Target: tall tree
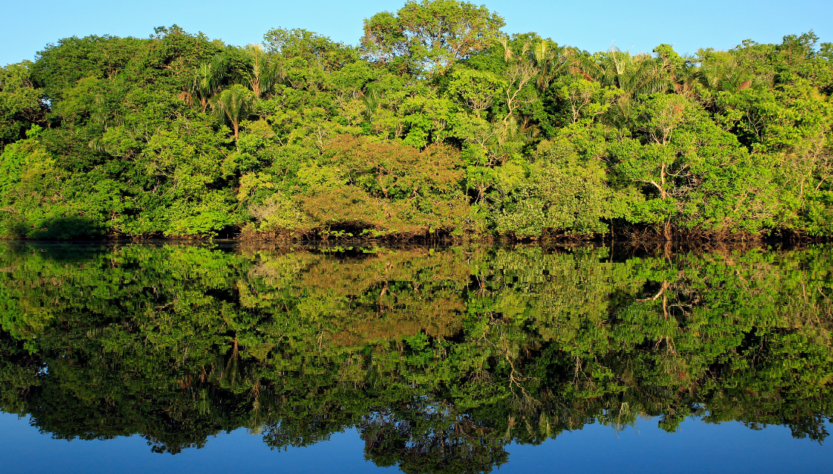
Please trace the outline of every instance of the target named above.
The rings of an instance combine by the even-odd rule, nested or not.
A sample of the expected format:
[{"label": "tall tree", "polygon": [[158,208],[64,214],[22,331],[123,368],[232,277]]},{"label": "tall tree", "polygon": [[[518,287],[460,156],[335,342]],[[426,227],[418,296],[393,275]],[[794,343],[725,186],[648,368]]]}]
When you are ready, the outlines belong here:
[{"label": "tall tree", "polygon": [[26,61],[16,64],[11,64],[0,68],[0,152],[5,144],[23,138],[23,131],[30,127],[32,123],[44,121],[44,108],[40,100],[42,92],[35,88],[30,76],[31,62]]},{"label": "tall tree", "polygon": [[456,62],[490,46],[500,35],[499,29],[505,25],[503,18],[485,8],[471,3],[453,0],[411,0],[395,14],[384,12],[365,20],[362,44],[367,56],[378,61],[402,67],[417,75],[432,75],[444,73]]},{"label": "tall tree", "polygon": [[209,100],[216,94],[220,87],[220,75],[217,66],[212,63],[202,63],[197,67],[191,87],[191,94],[196,96],[200,102],[202,112],[204,113],[209,104]]},{"label": "tall tree", "polygon": [[247,74],[247,81],[256,99],[260,99],[263,94],[269,92],[277,81],[281,78],[283,72],[280,64],[277,60],[264,50],[260,44],[252,44],[246,47],[246,51],[251,61],[251,69]]},{"label": "tall tree", "polygon": [[243,86],[238,84],[235,84],[218,95],[211,103],[214,112],[221,118],[228,121],[232,127],[235,143],[239,138],[239,125],[241,121],[246,119],[252,110],[255,98],[253,93]]}]

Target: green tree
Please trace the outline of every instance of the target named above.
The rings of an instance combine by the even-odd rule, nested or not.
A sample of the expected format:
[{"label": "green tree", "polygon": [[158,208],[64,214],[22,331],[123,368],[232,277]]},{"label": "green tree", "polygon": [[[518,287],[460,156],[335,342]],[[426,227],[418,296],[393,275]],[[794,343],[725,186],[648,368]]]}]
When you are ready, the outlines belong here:
[{"label": "green tree", "polygon": [[365,54],[370,58],[417,75],[427,74],[431,75],[442,74],[459,61],[490,46],[499,36],[499,29],[506,24],[501,17],[482,6],[478,7],[472,3],[453,0],[424,0],[420,2],[412,0],[394,14],[386,12],[377,14],[365,21],[362,42]]},{"label": "green tree", "polygon": [[205,112],[209,104],[210,99],[220,90],[220,79],[216,64],[208,63],[204,63],[199,65],[194,75],[193,82],[191,86],[191,94],[195,95],[199,100],[202,112]]},{"label": "green tree", "polygon": [[247,78],[249,86],[254,94],[255,99],[260,99],[262,95],[269,92],[275,84],[280,80],[282,73],[281,65],[264,50],[260,44],[253,44],[246,47],[246,51],[250,58],[252,63],[251,70],[248,74]]},{"label": "green tree", "polygon": [[3,146],[21,139],[25,131],[33,124],[38,123],[43,124],[45,119],[44,112],[45,107],[40,102],[42,93],[34,85],[31,75],[32,63],[27,61],[17,64],[11,64],[0,68],[0,153]]},{"label": "green tree", "polygon": [[218,94],[211,104],[214,111],[221,119],[226,120],[231,124],[235,143],[239,138],[239,129],[241,121],[246,120],[252,111],[255,99],[255,95],[243,86],[236,84]]}]

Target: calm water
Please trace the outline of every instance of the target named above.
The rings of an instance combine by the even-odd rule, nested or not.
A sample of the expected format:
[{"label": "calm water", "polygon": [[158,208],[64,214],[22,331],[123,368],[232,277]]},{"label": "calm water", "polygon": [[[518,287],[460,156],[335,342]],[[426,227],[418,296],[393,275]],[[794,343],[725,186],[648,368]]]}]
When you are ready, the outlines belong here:
[{"label": "calm water", "polygon": [[833,246],[712,248],[632,247],[366,247],[270,248],[233,245],[85,245],[7,244],[0,248],[0,464],[2,472],[225,472],[256,469],[272,472],[593,472],[828,472],[833,458],[829,435],[833,413]]}]

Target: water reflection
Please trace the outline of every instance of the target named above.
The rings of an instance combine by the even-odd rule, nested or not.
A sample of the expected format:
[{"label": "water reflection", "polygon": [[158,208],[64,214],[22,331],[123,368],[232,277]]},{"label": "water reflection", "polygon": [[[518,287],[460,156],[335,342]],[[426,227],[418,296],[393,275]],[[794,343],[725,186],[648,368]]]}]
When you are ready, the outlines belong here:
[{"label": "water reflection", "polygon": [[737,420],[756,430],[767,425],[787,425],[794,437],[822,441],[828,436],[824,423],[833,415],[831,330],[833,326],[833,247],[819,246],[787,250],[753,247],[732,249],[483,247],[417,248],[261,248],[170,245],[79,246],[8,245],[0,257],[0,408],[5,412],[31,416],[32,423],[55,438],[104,439],[135,434],[145,437],[155,452],[175,453],[205,446],[209,435],[244,427],[275,449],[312,445],[350,427],[361,433],[366,458],[379,466],[397,466],[404,472],[487,472],[507,462],[510,442],[535,445],[590,423],[602,423],[620,431],[644,418],[673,433],[685,417],[696,415],[708,423]]}]

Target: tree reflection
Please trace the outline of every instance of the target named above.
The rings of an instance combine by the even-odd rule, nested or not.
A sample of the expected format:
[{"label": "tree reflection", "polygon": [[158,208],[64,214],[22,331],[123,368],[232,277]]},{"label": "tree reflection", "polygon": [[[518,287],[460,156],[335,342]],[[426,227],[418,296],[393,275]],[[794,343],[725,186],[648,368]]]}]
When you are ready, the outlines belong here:
[{"label": "tree reflection", "polygon": [[672,432],[687,415],[712,423],[739,421],[754,429],[769,425],[788,425],[795,437],[823,441],[828,435],[824,425],[833,413],[831,386],[833,380],[831,248],[822,246],[791,250],[715,249],[704,251],[587,248],[475,247],[380,249],[226,249],[192,246],[111,246],[73,255],[32,245],[6,247],[0,261],[0,379],[2,411],[30,416],[33,425],[59,439],[105,439],[136,434],[145,437],[154,451],[173,453],[205,446],[208,436],[242,427],[261,436],[274,449],[309,446],[351,427],[360,431],[368,461],[410,472],[487,472],[507,461],[508,443],[538,444],[594,422],[625,430],[641,416]]}]

